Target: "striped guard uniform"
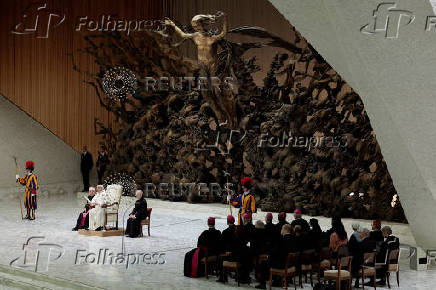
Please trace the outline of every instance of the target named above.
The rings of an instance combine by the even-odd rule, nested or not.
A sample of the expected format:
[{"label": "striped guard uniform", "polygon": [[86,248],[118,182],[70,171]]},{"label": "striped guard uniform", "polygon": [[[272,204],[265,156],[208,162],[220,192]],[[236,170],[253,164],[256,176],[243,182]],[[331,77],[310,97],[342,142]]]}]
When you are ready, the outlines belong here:
[{"label": "striped guard uniform", "polygon": [[22,178],[17,178],[17,182],[24,186],[26,186],[25,192],[24,205],[26,209],[26,219],[31,219],[31,220],[35,219],[35,212],[37,208],[36,193],[37,188],[38,190],[38,185],[37,176],[32,173]]},{"label": "striped guard uniform", "polygon": [[245,213],[249,213],[252,214],[256,212],[257,211],[255,201],[255,195],[250,192],[246,192],[248,193],[241,193],[237,199],[231,201],[231,202],[235,207],[239,208],[238,217],[238,225],[241,225],[242,221],[242,218]]}]

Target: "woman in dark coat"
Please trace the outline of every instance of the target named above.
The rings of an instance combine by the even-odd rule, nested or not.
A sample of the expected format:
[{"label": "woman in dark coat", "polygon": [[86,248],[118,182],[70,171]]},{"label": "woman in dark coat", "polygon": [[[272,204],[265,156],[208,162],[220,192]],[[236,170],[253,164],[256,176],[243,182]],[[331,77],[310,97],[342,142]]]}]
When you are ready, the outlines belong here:
[{"label": "woman in dark coat", "polygon": [[125,234],[132,238],[137,237],[139,236],[141,224],[141,221],[147,218],[148,213],[147,212],[147,203],[143,196],[143,192],[141,190],[137,190],[136,193],[136,197],[137,199],[135,203],[135,206],[132,212],[130,213],[129,218],[127,221],[127,225],[126,229]]}]

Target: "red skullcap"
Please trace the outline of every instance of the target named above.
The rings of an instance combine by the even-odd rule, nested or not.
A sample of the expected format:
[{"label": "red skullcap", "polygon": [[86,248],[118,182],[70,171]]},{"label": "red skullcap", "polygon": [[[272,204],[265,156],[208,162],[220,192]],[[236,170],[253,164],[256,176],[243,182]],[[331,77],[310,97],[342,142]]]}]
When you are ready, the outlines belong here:
[{"label": "red skullcap", "polygon": [[208,225],[215,225],[215,218],[213,217],[209,217],[207,223],[208,221]]},{"label": "red skullcap", "polygon": [[266,216],[267,219],[273,219],[273,217],[272,213],[267,213]]},{"label": "red skullcap", "polygon": [[252,218],[251,219],[251,214],[247,213],[246,212],[243,216],[244,219],[247,220],[251,220]]},{"label": "red skullcap", "polygon": [[381,221],[379,220],[375,220],[374,219],[373,224],[377,229],[380,229],[381,227]]},{"label": "red skullcap", "polygon": [[294,214],[300,215],[301,214],[302,214],[301,210],[297,208],[296,210],[295,208]]},{"label": "red skullcap", "polygon": [[227,222],[230,223],[234,223],[235,222],[235,218],[231,215],[228,215],[227,218]]}]

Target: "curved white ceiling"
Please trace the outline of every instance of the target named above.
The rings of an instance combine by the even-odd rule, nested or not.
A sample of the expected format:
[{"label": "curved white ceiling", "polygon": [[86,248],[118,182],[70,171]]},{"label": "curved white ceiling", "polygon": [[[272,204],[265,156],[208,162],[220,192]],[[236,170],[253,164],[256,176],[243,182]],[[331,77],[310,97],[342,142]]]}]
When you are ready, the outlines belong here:
[{"label": "curved white ceiling", "polygon": [[[418,245],[426,249],[436,249],[436,227],[433,223],[436,219],[436,53],[435,45],[436,35],[436,20],[432,5],[426,1],[395,0],[389,1],[357,0],[269,0],[345,80],[349,83],[362,99],[379,143],[415,238]],[[434,5],[436,0],[431,0]]]}]

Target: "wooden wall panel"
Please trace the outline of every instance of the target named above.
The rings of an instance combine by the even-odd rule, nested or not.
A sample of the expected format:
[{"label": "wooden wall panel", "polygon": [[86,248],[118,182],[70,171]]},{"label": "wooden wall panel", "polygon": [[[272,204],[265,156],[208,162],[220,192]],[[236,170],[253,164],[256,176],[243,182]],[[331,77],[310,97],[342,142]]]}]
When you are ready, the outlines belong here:
[{"label": "wooden wall panel", "polygon": [[[127,1],[111,0],[50,0],[46,2],[48,11],[66,15],[65,23],[51,29],[48,39],[38,39],[33,35],[16,35],[11,33],[12,27],[22,21],[23,12],[33,0],[16,1],[0,1],[0,92],[76,150],[87,144],[95,153],[100,139],[94,135],[93,122],[95,116],[108,125],[114,118],[100,106],[94,90],[83,82],[84,76],[72,70],[72,62],[68,55],[85,45],[82,33],[75,31],[75,27],[80,16],[96,19],[102,14],[118,15],[119,18],[132,19],[162,19],[163,16],[167,16],[182,24],[188,24],[194,15],[202,13],[212,14],[219,10],[228,13],[229,28],[245,25],[254,25],[261,26],[291,42],[295,37],[290,25],[267,0],[185,0],[181,1],[173,0],[131,0]],[[262,48],[246,55],[251,56],[255,54],[263,70],[255,75],[257,83],[262,80],[273,55],[279,50],[275,48]],[[95,70],[95,65],[90,57],[82,56],[76,59],[80,67]],[[187,56],[195,59],[196,47],[187,40],[182,47]],[[229,37],[234,40],[248,41],[253,39],[237,37]]]},{"label": "wooden wall panel", "polygon": [[[36,1],[30,0],[0,1],[0,93],[9,99],[60,138],[79,152],[83,145],[87,144],[94,153],[97,149],[99,138],[95,136],[93,126],[94,116],[100,119],[107,124],[113,121],[113,117],[99,105],[97,96],[92,88],[84,83],[84,76],[74,71],[69,54],[85,46],[82,33],[74,31],[79,17],[84,15],[97,20],[101,14],[116,15],[121,19],[162,19],[162,2],[158,0],[131,0],[127,1],[111,0],[50,0],[45,2],[50,13],[65,14],[66,18],[65,22],[56,27],[51,27],[48,39],[36,38],[34,34],[24,35],[18,35],[10,33],[14,26],[22,21],[22,16],[25,9]],[[77,61],[81,68],[93,71],[97,68],[91,58],[83,55]],[[40,24],[44,24],[44,19],[40,18]]]}]

